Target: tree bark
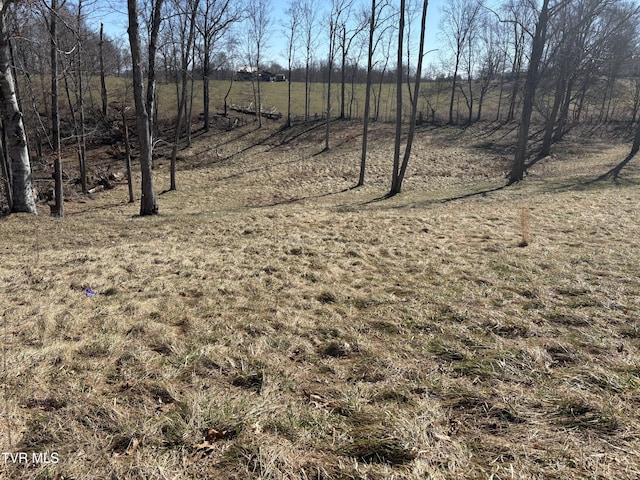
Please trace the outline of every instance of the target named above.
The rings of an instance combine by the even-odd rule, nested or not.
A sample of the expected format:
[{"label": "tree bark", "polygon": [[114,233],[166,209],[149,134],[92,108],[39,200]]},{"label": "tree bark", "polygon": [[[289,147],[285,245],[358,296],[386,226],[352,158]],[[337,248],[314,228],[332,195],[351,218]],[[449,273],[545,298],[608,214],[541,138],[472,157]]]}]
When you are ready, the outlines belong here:
[{"label": "tree bark", "polygon": [[341,97],[340,114],[339,118],[344,120],[345,116],[345,97],[346,75],[346,59],[347,55],[346,34],[346,26],[343,22],[342,28],[341,49]]},{"label": "tree bark", "polygon": [[11,211],[37,214],[37,210],[34,197],[32,181],[32,175],[22,114],[19,108],[15,90],[15,85],[11,69],[9,39],[7,28],[5,21],[9,2],[0,0],[0,106],[3,117],[3,125],[7,140],[7,152],[11,165],[11,196],[12,200]]},{"label": "tree bark", "polygon": [[402,105],[403,97],[402,93],[403,85],[403,66],[402,68],[403,56],[404,30],[405,24],[405,0],[400,0],[400,14],[398,30],[397,64],[396,79],[396,117],[393,166],[391,188],[389,193],[389,197],[400,192],[402,186],[398,184],[398,178],[400,166],[401,137],[402,129]]},{"label": "tree bark", "polygon": [[58,95],[58,68],[57,35],[57,0],[51,0],[50,36],[51,76],[51,102],[52,110],[51,114],[52,126],[52,141],[54,156],[54,175],[55,205],[52,211],[53,216],[60,217],[64,217],[63,184],[63,179],[60,146],[60,125]]},{"label": "tree bark", "polygon": [[11,188],[12,188],[9,160],[6,154],[4,134],[4,128],[2,128],[2,124],[0,121],[0,127],[2,130],[2,141],[0,141],[0,159],[2,179],[4,185],[5,195],[9,211],[12,211],[13,207],[13,197]]},{"label": "tree bark", "polygon": [[[156,55],[158,39],[162,17],[161,16],[163,0],[155,0],[152,12],[152,26],[150,34],[148,49],[147,93],[146,96],[146,108],[148,119],[148,124],[150,139],[151,145],[154,137],[157,133],[157,107],[156,74],[155,70],[156,60]],[[137,18],[135,22],[138,40],[139,43],[139,26]],[[137,0],[133,1],[137,12]],[[141,50],[140,46],[138,58],[140,58]],[[131,0],[127,0],[129,5],[133,2]],[[131,19],[129,19],[129,24],[131,28]]]},{"label": "tree bark", "polygon": [[568,80],[566,87],[566,91],[564,95],[564,100],[560,114],[557,127],[553,137],[553,142],[559,142],[563,138],[568,117],[568,114],[572,98],[572,93],[575,77],[571,76]]},{"label": "tree bark", "polygon": [[104,26],[102,22],[100,25],[100,38],[99,42],[100,62],[100,71],[101,93],[102,109],[102,113],[106,120],[107,114],[108,97],[105,76],[104,58],[103,45],[104,41],[103,32]]},{"label": "tree bark", "polygon": [[422,67],[423,63],[426,23],[428,4],[428,0],[424,0],[423,4],[421,24],[421,31],[418,60],[416,72],[416,76],[413,95],[411,105],[410,122],[406,145],[402,163],[398,172],[396,178],[389,195],[394,195],[401,192],[402,185],[410,157],[415,130],[417,111],[417,107],[421,82]]},{"label": "tree bark", "polygon": [[637,154],[637,153],[640,149],[640,123],[639,121],[637,126],[632,147],[630,154],[633,155]]},{"label": "tree bark", "polygon": [[459,68],[459,64],[461,52],[460,47],[458,47],[458,51],[456,55],[455,65],[454,70],[453,81],[451,93],[449,109],[449,119],[448,123],[453,125],[453,110],[454,106],[455,94],[457,83],[457,77]]},{"label": "tree bark", "polygon": [[540,154],[541,157],[545,157],[549,155],[553,139],[553,134],[556,122],[565,93],[566,85],[566,78],[564,72],[560,72],[560,77],[558,80],[554,97],[554,102],[549,117],[546,122]]},{"label": "tree bark", "polygon": [[421,25],[421,33],[418,60],[416,72],[416,76],[414,88],[414,94],[412,99],[409,130],[402,164],[400,169],[398,183],[398,188],[401,188],[408,164],[412,148],[412,144],[415,132],[416,121],[419,93],[421,82],[422,69],[424,54],[424,50],[426,23],[428,4],[428,0],[423,0],[423,7]]},{"label": "tree bark", "polygon": [[133,182],[131,160],[131,149],[130,142],[128,125],[126,115],[126,108],[123,107],[121,113],[123,125],[123,130],[125,149],[125,165],[127,173],[129,199],[129,203],[135,203],[135,195],[134,193]]},{"label": "tree bark", "polygon": [[[153,183],[152,168],[152,144],[150,115],[144,100],[144,94],[143,75],[141,61],[141,42],[139,32],[139,28],[137,0],[127,0],[128,6],[129,27],[128,29],[131,51],[133,74],[133,83],[136,112],[142,181],[142,190],[140,216],[158,214],[158,207]],[[156,17],[158,24],[153,25],[154,29],[159,28],[160,17],[158,13]],[[153,105],[153,96],[147,95],[148,104]],[[157,0],[156,8],[158,11],[162,0]],[[151,88],[153,81],[148,85]],[[152,101],[148,102],[150,97]]]},{"label": "tree bark", "polygon": [[368,130],[370,111],[370,104],[372,81],[373,55],[373,48],[375,28],[376,0],[372,0],[371,13],[369,29],[368,56],[365,99],[363,125],[363,136],[361,157],[359,178],[357,186],[363,186],[365,181],[365,175],[367,151],[368,134]]},{"label": "tree bark", "polygon": [[533,40],[529,66],[526,79],[524,97],[522,116],[518,134],[516,150],[513,164],[508,183],[512,184],[523,180],[525,171],[525,163],[530,123],[533,110],[534,103],[538,80],[538,70],[544,49],[546,38],[547,27],[549,16],[549,0],[544,0],[536,26]]},{"label": "tree bark", "polygon": [[182,54],[181,65],[181,91],[178,106],[178,113],[177,117],[174,137],[174,141],[171,154],[170,167],[170,186],[169,190],[173,191],[177,189],[176,182],[176,167],[177,151],[184,120],[187,114],[187,96],[188,74],[188,69],[191,52],[191,48],[193,44],[195,33],[195,23],[199,0],[195,0],[188,18],[185,15],[185,21],[189,21],[189,31],[187,40],[185,45],[183,45],[184,50]]},{"label": "tree bark", "polygon": [[87,191],[86,156],[86,128],[84,102],[84,86],[81,66],[82,58],[82,38],[81,34],[82,20],[81,11],[82,13],[82,0],[78,0],[77,21],[77,50],[76,54],[77,62],[77,86],[76,95],[79,113],[79,134],[77,142],[78,144],[78,155],[81,186],[82,191],[85,195]]}]

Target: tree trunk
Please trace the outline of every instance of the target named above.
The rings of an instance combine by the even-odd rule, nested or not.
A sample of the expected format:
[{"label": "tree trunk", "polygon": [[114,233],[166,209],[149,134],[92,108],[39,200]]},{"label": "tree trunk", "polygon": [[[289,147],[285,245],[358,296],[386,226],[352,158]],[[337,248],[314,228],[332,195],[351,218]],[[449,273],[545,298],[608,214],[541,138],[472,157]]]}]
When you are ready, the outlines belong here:
[{"label": "tree trunk", "polygon": [[190,76],[189,99],[189,105],[186,117],[186,125],[187,147],[191,147],[192,143],[193,123],[193,106],[195,86],[195,80],[192,67]]},{"label": "tree trunk", "polygon": [[421,81],[425,36],[428,0],[424,0],[423,5],[421,25],[421,33],[414,91],[411,105],[410,122],[406,145],[402,163],[396,179],[395,186],[389,194],[394,195],[400,192],[410,157],[415,130],[419,92]]},{"label": "tree trunk", "polygon": [[333,65],[331,60],[329,64],[327,95],[326,123],[325,128],[325,150],[330,150],[330,130],[331,108],[331,83],[332,85],[331,77],[332,69]]},{"label": "tree trunk", "polygon": [[123,108],[121,113],[123,125],[123,129],[125,149],[125,163],[127,174],[128,183],[129,203],[135,203],[135,195],[134,193],[133,182],[131,160],[131,149],[129,135],[129,131],[126,116],[126,110],[127,109]]},{"label": "tree trunk", "polygon": [[[336,33],[335,30],[338,26],[330,25],[330,37],[328,65],[328,74],[326,118],[325,137],[325,151],[330,150],[330,130],[331,108],[331,97],[332,77],[333,63],[335,52],[335,37]],[[334,18],[330,21],[333,22]]]},{"label": "tree trunk", "polygon": [[371,13],[369,31],[368,56],[366,86],[363,125],[363,135],[359,178],[357,186],[360,186],[364,185],[365,179],[366,159],[367,153],[368,130],[370,111],[370,105],[372,81],[373,55],[373,48],[375,28],[376,0],[372,0]]},{"label": "tree trunk", "polygon": [[100,54],[100,73],[101,93],[102,109],[102,113],[106,120],[107,115],[107,111],[108,99],[105,77],[104,57],[103,46],[104,41],[103,34],[104,25],[101,22],[100,27],[99,52]]},{"label": "tree trunk", "polygon": [[467,78],[467,82],[469,90],[469,96],[467,100],[468,112],[468,118],[467,123],[470,125],[473,121],[473,104],[474,100],[473,93],[473,88],[472,65],[472,37],[473,36],[469,35],[468,42],[468,47],[469,49],[467,54],[469,58],[468,59]]},{"label": "tree trunk", "polygon": [[633,155],[637,154],[637,153],[640,149],[640,123],[639,121],[637,126],[632,147],[630,154]]},{"label": "tree trunk", "polygon": [[403,69],[402,65],[403,59],[404,30],[405,24],[405,0],[400,0],[400,14],[398,32],[397,69],[396,74],[396,122],[395,129],[394,152],[392,176],[391,188],[388,195],[391,196],[395,195],[401,191],[401,186],[398,182],[400,166],[401,136],[402,130],[402,105],[403,97],[402,93],[403,85]]},{"label": "tree trunk", "polygon": [[4,133],[4,129],[2,124],[0,121],[0,127],[2,130],[2,140],[0,143],[0,158],[2,179],[4,184],[5,195],[9,211],[13,211],[13,205],[12,186],[9,162],[9,160],[6,154],[5,142]]},{"label": "tree trunk", "polygon": [[553,134],[556,123],[556,119],[565,94],[566,84],[566,78],[564,72],[560,72],[560,78],[557,83],[554,98],[554,102],[549,117],[546,122],[540,154],[541,157],[545,157],[549,155],[553,139]]},{"label": "tree trunk", "polygon": [[258,124],[258,128],[262,128],[262,117],[261,112],[262,114],[261,101],[262,101],[261,96],[261,78],[259,69],[259,65],[260,53],[258,48],[256,59],[256,70],[258,73],[257,83],[256,112]]},{"label": "tree trunk", "polygon": [[178,106],[178,111],[174,136],[174,141],[171,154],[170,167],[170,186],[169,190],[173,191],[177,189],[176,182],[176,163],[178,146],[183,126],[184,119],[187,115],[187,99],[188,77],[188,69],[191,52],[191,48],[193,44],[195,33],[195,19],[199,1],[196,0],[192,8],[190,17],[184,21],[189,21],[189,31],[187,40],[185,45],[183,45],[184,50],[182,54],[181,65],[181,89]]},{"label": "tree trunk", "polygon": [[502,102],[504,89],[504,85],[505,81],[504,78],[504,74],[502,74],[501,77],[500,84],[500,88],[499,92],[497,110],[495,120],[500,122],[501,110]]},{"label": "tree trunk", "polygon": [[518,24],[514,22],[515,57],[512,66],[512,76],[513,84],[509,108],[506,121],[509,122],[513,121],[515,117],[515,112],[518,94],[520,87],[520,75],[522,63],[524,36],[524,31],[518,32]]},{"label": "tree trunk", "polygon": [[[153,96],[147,95],[147,104],[144,100],[144,91],[141,55],[141,42],[139,32],[139,14],[136,0],[127,0],[128,6],[129,27],[128,31],[131,50],[131,57],[133,72],[133,84],[137,123],[140,154],[140,162],[142,178],[142,190],[140,214],[141,216],[158,214],[158,207],[153,183],[152,170],[152,148],[151,125],[149,113],[147,105],[153,109]],[[159,27],[160,17],[159,13],[153,18],[159,23],[152,25],[156,32]],[[159,11],[162,0],[157,0],[155,8]],[[155,78],[151,78],[149,85],[150,90],[155,82]],[[155,56],[155,50],[152,55]]]},{"label": "tree trunk", "polygon": [[[157,45],[161,21],[162,19],[161,15],[163,2],[165,0],[155,0],[155,4],[152,11],[152,22],[148,48],[147,61],[148,59],[147,82],[146,107],[148,127],[150,137],[148,138],[151,146],[153,142],[153,136],[157,134],[157,102],[156,79],[156,74],[155,70]],[[136,18],[135,22],[138,41],[140,41],[138,20]],[[129,4],[133,3],[137,11],[137,0],[127,0]],[[140,59],[141,51],[140,46],[138,59]],[[131,28],[131,18],[129,24]],[[143,177],[143,184],[145,182]]]},{"label": "tree trunk", "polygon": [[210,132],[210,78],[209,80],[210,72],[210,60],[209,56],[210,48],[210,43],[207,38],[206,30],[205,29],[204,42],[203,74],[203,91],[204,125],[204,132]]},{"label": "tree trunk", "polygon": [[518,133],[517,143],[512,170],[511,170],[508,183],[512,184],[523,180],[525,169],[525,163],[530,123],[533,110],[534,103],[538,80],[538,71],[545,44],[548,19],[549,15],[549,0],[544,0],[535,31],[533,40],[529,66],[526,79],[525,87],[523,108],[520,126]]},{"label": "tree trunk", "polygon": [[347,54],[346,37],[346,25],[342,24],[342,41],[341,64],[341,94],[340,119],[345,119],[345,96],[346,74],[346,58]]},{"label": "tree trunk", "polygon": [[57,0],[51,0],[50,37],[51,75],[52,135],[52,141],[54,156],[54,175],[55,205],[52,211],[53,216],[60,217],[64,217],[63,184],[63,178],[61,161],[60,142],[60,125],[58,95],[58,73],[57,69],[58,65],[57,44]]},{"label": "tree trunk", "polygon": [[22,212],[37,214],[37,210],[33,192],[32,175],[24,125],[15,92],[15,84],[11,69],[9,41],[7,27],[5,22],[8,5],[6,1],[0,0],[0,107],[2,112],[4,130],[7,134],[7,155],[10,160],[11,166],[10,176],[11,184],[12,212]]},{"label": "tree trunk", "polygon": [[564,100],[559,116],[558,123],[557,127],[553,136],[553,142],[559,142],[563,137],[566,124],[568,118],[568,114],[571,102],[572,92],[575,77],[571,76],[568,80],[565,85]]},{"label": "tree trunk", "polygon": [[228,105],[228,98],[230,94],[230,92],[233,86],[234,77],[233,73],[230,80],[229,87],[224,97],[224,117],[228,116],[227,115]]},{"label": "tree trunk", "polygon": [[[290,35],[288,41],[288,53],[287,60],[288,64],[287,79],[288,86],[287,87],[287,120],[286,125],[288,129],[292,126],[291,113],[291,78],[293,58],[294,48],[294,43],[296,30],[297,20],[292,17],[290,27]],[[294,15],[297,13],[292,11],[291,14]]]},{"label": "tree trunk", "polygon": [[454,72],[452,88],[450,101],[449,112],[449,124],[453,124],[453,113],[455,94],[457,83],[457,78],[459,66],[460,57],[461,53],[460,52],[460,48],[458,48],[458,52],[456,54],[456,58]]},{"label": "tree trunk", "polygon": [[76,55],[77,61],[77,85],[76,96],[79,113],[79,122],[78,151],[79,168],[82,192],[86,195],[87,191],[86,158],[86,133],[84,103],[84,89],[82,71],[82,40],[81,35],[82,19],[81,14],[82,4],[82,0],[78,0],[77,21],[77,39],[78,43]]}]

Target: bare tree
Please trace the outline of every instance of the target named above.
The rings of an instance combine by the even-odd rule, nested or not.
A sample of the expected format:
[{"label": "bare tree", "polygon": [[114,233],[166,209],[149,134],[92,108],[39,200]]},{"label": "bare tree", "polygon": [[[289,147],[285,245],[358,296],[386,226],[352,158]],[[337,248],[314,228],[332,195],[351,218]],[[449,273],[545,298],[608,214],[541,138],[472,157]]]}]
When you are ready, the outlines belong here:
[{"label": "bare tree", "polygon": [[[170,191],[176,190],[176,164],[178,145],[183,127],[183,123],[184,119],[187,115],[187,102],[188,72],[189,66],[193,59],[192,54],[195,36],[196,22],[196,16],[198,12],[199,0],[188,0],[184,5],[184,10],[178,12],[177,19],[182,19],[180,27],[181,53],[181,92],[179,97],[177,117],[170,163]],[[180,4],[175,6],[180,8]]]},{"label": "bare tree", "polygon": [[[128,32],[131,50],[133,74],[133,86],[136,111],[142,180],[142,190],[140,216],[158,214],[158,208],[152,173],[152,127],[150,114],[153,110],[154,93],[148,93],[155,86],[155,71],[149,67],[149,75],[153,72],[153,76],[148,80],[147,100],[145,104],[141,50],[141,42],[139,30],[139,14],[137,0],[127,0],[129,24]],[[149,51],[151,55],[149,61],[155,56],[157,33],[160,27],[162,0],[156,0],[153,11],[153,20]]]},{"label": "bare tree", "polygon": [[[362,15],[357,18],[355,24],[349,30],[345,19],[339,27],[339,45],[341,53],[341,95],[340,118],[345,119],[345,111],[346,97],[345,93],[346,79],[346,67],[348,54],[354,41],[366,28],[369,23],[366,15]],[[353,16],[347,14],[346,17],[348,18]]]},{"label": "bare tree", "polygon": [[341,25],[343,21],[343,16],[347,15],[351,7],[353,0],[331,0],[331,8],[328,19],[329,27],[329,46],[327,64],[328,76],[326,102],[325,152],[330,149],[330,140],[331,102],[331,97],[332,77],[336,52],[339,40],[338,36]]},{"label": "bare tree", "polygon": [[635,133],[631,151],[629,155],[636,155],[637,153],[640,149],[640,122],[638,122]]},{"label": "bare tree", "polygon": [[248,42],[247,49],[249,64],[256,69],[257,79],[252,77],[252,83],[254,87],[254,99],[258,126],[262,128],[262,123],[261,88],[260,67],[264,50],[267,46],[267,36],[271,23],[271,19],[269,13],[271,7],[270,0],[249,0],[247,7],[248,33]]},{"label": "bare tree", "polygon": [[603,92],[599,118],[601,122],[606,122],[613,116],[616,100],[620,97],[616,91],[616,85],[624,65],[628,63],[637,53],[638,34],[637,29],[638,14],[640,7],[633,3],[627,3],[623,1],[608,2],[607,8],[603,10],[600,20],[606,27],[605,31],[602,36],[602,61],[601,70],[606,72],[606,80]]},{"label": "bare tree", "polygon": [[371,80],[373,64],[374,44],[374,40],[376,21],[376,0],[372,0],[369,25],[368,54],[366,86],[363,125],[363,133],[362,148],[359,178],[357,186],[364,186],[367,152],[368,132],[368,128],[370,112],[371,84]]},{"label": "bare tree", "polygon": [[416,123],[418,101],[421,82],[423,61],[428,0],[423,0],[420,34],[419,51],[413,95],[411,99],[411,107],[409,129],[404,153],[401,165],[400,162],[400,150],[402,110],[402,75],[403,70],[402,65],[402,46],[404,38],[404,33],[405,0],[401,0],[400,24],[398,36],[398,59],[397,80],[396,131],[393,169],[391,187],[388,197],[400,193],[411,153]]},{"label": "bare tree", "polygon": [[[150,10],[144,17],[150,19],[147,25],[148,37],[147,60],[147,73],[146,110],[148,118],[150,145],[153,145],[153,138],[157,131],[157,110],[156,59],[156,55],[158,47],[158,41],[162,19],[162,11],[164,4],[164,0],[150,0],[148,3]],[[129,8],[129,15],[131,15],[131,6],[132,0],[127,0]],[[138,37],[139,40],[139,32],[138,19],[134,23],[137,27]],[[137,9],[137,0],[133,0],[133,4]],[[139,65],[141,65],[142,59],[138,55]],[[129,18],[129,29],[131,29],[131,18]],[[143,174],[143,189],[145,184],[145,177]],[[131,31],[129,31],[130,43],[131,41]],[[136,114],[138,114],[138,108],[136,104]],[[151,159],[151,149],[148,157]],[[132,64],[134,63],[132,50]],[[148,180],[151,180],[150,171]],[[144,214],[153,214],[150,211]],[[141,54],[141,49],[137,52]],[[144,202],[144,192],[142,202]],[[147,207],[151,208],[150,203]]]},{"label": "bare tree", "polygon": [[479,44],[481,54],[479,77],[480,88],[478,102],[476,121],[480,120],[482,116],[482,110],[485,98],[490,89],[492,83],[496,78],[500,70],[504,66],[506,57],[505,34],[504,24],[500,23],[496,18],[484,16],[486,21],[481,25],[482,31]]},{"label": "bare tree", "polygon": [[291,112],[291,76],[294,58],[296,38],[299,34],[299,30],[301,19],[301,6],[297,0],[290,0],[288,6],[286,23],[283,24],[287,38],[287,66],[288,70],[287,79],[288,84],[287,93],[287,120],[286,124],[287,128],[292,127]]},{"label": "bare tree", "polygon": [[453,114],[456,91],[458,87],[458,77],[460,68],[460,64],[463,60],[466,53],[469,62],[471,62],[471,53],[468,48],[473,39],[482,7],[480,0],[466,1],[468,0],[447,0],[443,8],[443,19],[440,27],[454,55],[454,66],[449,111],[449,123],[453,125]]},{"label": "bare tree", "polygon": [[64,217],[63,185],[63,176],[60,146],[60,125],[59,112],[58,89],[58,39],[57,35],[58,11],[58,5],[57,0],[51,0],[49,25],[50,41],[51,69],[51,134],[54,157],[54,162],[55,204],[51,214],[58,217]]},{"label": "bare tree", "polygon": [[82,192],[87,194],[86,146],[86,128],[84,99],[85,93],[83,73],[83,44],[84,42],[82,30],[84,21],[82,12],[83,6],[83,0],[78,0],[75,28],[76,42],[75,62],[76,66],[75,96],[79,118],[77,123],[74,114],[74,130],[76,138],[80,181]]},{"label": "bare tree", "polygon": [[360,168],[359,178],[357,186],[364,186],[367,154],[368,132],[369,120],[371,108],[372,72],[374,65],[374,60],[375,48],[382,38],[381,34],[378,37],[378,42],[375,42],[375,36],[378,29],[390,16],[381,20],[385,8],[389,6],[389,2],[385,1],[378,5],[377,0],[372,0],[369,22],[367,69],[365,99],[363,125],[363,135]]},{"label": "bare tree", "polygon": [[538,72],[546,41],[549,18],[552,14],[553,10],[549,7],[550,0],[544,0],[538,16],[532,43],[530,58],[524,92],[524,98],[523,109],[518,133],[516,150],[513,165],[509,177],[509,185],[523,180],[525,171],[525,163],[530,125],[538,82]]},{"label": "bare tree", "polygon": [[309,120],[310,114],[310,96],[311,74],[311,69],[314,56],[314,51],[316,47],[318,34],[317,29],[317,17],[318,9],[314,0],[303,0],[299,3],[301,11],[301,24],[303,44],[305,55],[305,101],[304,114],[305,122]]},{"label": "bare tree", "polygon": [[242,14],[243,3],[238,1],[226,0],[200,0],[200,11],[196,25],[202,38],[202,61],[204,121],[204,127],[205,131],[210,131],[210,78],[213,71],[212,59],[216,46],[233,25],[235,23],[241,20]]},{"label": "bare tree", "polygon": [[106,81],[104,57],[104,25],[102,22],[100,25],[100,39],[99,43],[100,57],[100,77],[101,91],[102,113],[106,119],[107,114],[108,98],[108,94],[106,85]]},{"label": "bare tree", "polygon": [[[15,84],[11,68],[10,40],[6,20],[9,7],[13,1],[0,0],[0,106],[2,113],[4,131],[12,134],[7,136],[7,155],[10,160],[11,168],[7,170],[7,176],[11,178],[10,211],[15,212],[22,212],[37,214],[37,210],[33,192],[32,175],[22,112],[19,107],[15,92]],[[9,183],[9,178],[4,180]]]},{"label": "bare tree", "polygon": [[371,91],[375,97],[375,106],[373,118],[376,122],[380,119],[380,114],[382,95],[382,88],[385,77],[391,58],[391,53],[393,42],[393,32],[391,28],[385,31],[382,36],[382,53],[384,62],[379,76],[377,88],[377,94],[375,89]]},{"label": "bare tree", "polygon": [[507,51],[510,55],[511,71],[509,75],[512,83],[506,122],[510,122],[514,120],[520,95],[522,71],[524,62],[524,53],[531,37],[530,32],[535,21],[533,14],[532,9],[527,7],[527,3],[517,0],[510,0],[503,6],[503,10],[506,14],[506,22],[511,25],[512,37],[512,47]]}]

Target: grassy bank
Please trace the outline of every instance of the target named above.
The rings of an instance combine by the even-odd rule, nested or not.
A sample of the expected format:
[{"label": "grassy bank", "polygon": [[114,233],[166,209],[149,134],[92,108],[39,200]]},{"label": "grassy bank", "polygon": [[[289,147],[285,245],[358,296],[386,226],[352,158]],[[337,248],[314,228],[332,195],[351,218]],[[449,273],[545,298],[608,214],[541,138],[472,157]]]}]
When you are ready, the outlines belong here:
[{"label": "grassy bank", "polygon": [[[179,158],[178,191],[160,195],[160,216],[137,218],[138,204],[127,204],[126,185],[89,197],[75,197],[67,203],[65,220],[17,215],[0,219],[0,271],[4,368],[0,440],[4,452],[56,452],[57,464],[9,463],[0,464],[0,478],[236,479],[601,478],[632,479],[640,476],[640,340],[639,169],[634,159],[615,177],[598,178],[623,160],[629,147],[591,136],[565,142],[532,169],[525,183],[503,190],[512,140],[501,131],[443,129],[419,131],[403,194],[381,201],[388,188],[393,132],[389,126],[374,124],[366,187],[350,191],[357,177],[360,125],[342,122],[334,124],[334,149],[321,155],[323,130],[310,128],[280,132],[275,124],[259,132],[250,126],[201,138]],[[162,159],[155,173],[159,190],[169,181]]]}]

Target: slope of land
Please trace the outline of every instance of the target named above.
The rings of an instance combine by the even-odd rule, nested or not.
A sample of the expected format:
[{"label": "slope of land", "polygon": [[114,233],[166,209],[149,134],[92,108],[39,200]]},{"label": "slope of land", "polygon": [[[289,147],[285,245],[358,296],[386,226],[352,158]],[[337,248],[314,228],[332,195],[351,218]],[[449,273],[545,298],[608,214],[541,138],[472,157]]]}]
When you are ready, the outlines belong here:
[{"label": "slope of land", "polygon": [[[280,132],[275,124],[258,131],[251,125],[198,138],[179,160],[178,191],[160,194],[160,216],[137,218],[138,204],[128,204],[125,184],[91,197],[71,197],[63,219],[14,215],[0,219],[0,274],[4,363],[0,443],[4,452],[29,452],[29,461],[0,463],[0,479],[399,479],[516,478],[521,479],[636,478],[640,477],[640,193],[637,160],[622,164],[630,147],[592,134],[572,137],[532,167],[525,183],[504,189],[513,143],[509,128],[429,129],[419,131],[403,194],[386,200],[393,149],[392,126],[374,125],[365,187],[356,189],[360,147],[360,125],[340,122],[333,124],[332,149],[323,153],[323,129],[315,124]],[[167,160],[157,159],[156,178],[159,191],[168,184]],[[33,463],[31,452],[56,454],[57,463]]]}]

